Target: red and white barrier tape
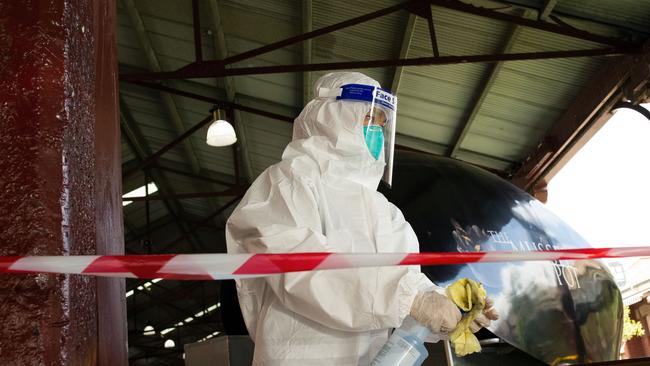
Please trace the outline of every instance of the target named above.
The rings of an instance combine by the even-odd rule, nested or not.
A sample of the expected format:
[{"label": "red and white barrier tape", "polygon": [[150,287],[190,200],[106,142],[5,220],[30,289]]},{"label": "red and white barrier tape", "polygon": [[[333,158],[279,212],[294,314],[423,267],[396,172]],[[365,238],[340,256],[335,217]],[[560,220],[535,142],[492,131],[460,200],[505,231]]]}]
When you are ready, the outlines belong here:
[{"label": "red and white barrier tape", "polygon": [[650,247],[624,247],[622,248],[589,248],[526,252],[517,251],[511,252],[504,251],[484,252],[392,253],[353,254],[343,253],[297,253],[275,254],[204,254],[97,256],[0,256],[0,273],[62,273],[149,279],[158,278],[184,280],[212,280],[257,277],[283,273],[307,271],[366,267],[408,265],[443,265],[473,263],[531,261],[575,260],[645,256],[650,256]]}]

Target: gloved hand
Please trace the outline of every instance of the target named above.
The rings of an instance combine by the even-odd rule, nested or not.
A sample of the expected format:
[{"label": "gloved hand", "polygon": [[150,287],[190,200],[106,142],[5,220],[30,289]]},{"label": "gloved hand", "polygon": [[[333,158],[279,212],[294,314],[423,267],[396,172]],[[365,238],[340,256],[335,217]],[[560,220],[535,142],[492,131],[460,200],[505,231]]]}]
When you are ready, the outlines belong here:
[{"label": "gloved hand", "polygon": [[482,328],[488,327],[491,323],[499,318],[497,311],[493,307],[493,301],[489,298],[485,298],[485,306],[480,315],[477,316],[470,325],[469,328],[473,334],[477,332]]},{"label": "gloved hand", "polygon": [[419,292],[416,296],[411,307],[410,314],[413,318],[423,325],[427,326],[433,333],[442,334],[447,334],[453,330],[461,319],[462,316],[460,311],[454,303],[444,295],[432,291],[430,292]]},{"label": "gloved hand", "polygon": [[455,350],[456,356],[463,356],[480,351],[481,347],[479,341],[473,333],[477,331],[484,326],[488,326],[491,320],[495,320],[498,316],[493,308],[493,302],[487,298],[487,293],[480,283],[468,278],[461,278],[446,288],[446,293],[457,306],[466,312],[456,328],[450,335],[450,340]]}]

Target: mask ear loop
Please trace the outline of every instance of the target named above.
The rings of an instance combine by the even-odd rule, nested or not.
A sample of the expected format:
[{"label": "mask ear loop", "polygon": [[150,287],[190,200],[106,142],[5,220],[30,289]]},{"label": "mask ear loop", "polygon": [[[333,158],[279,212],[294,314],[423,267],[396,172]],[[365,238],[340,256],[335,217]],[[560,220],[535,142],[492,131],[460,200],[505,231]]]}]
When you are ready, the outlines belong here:
[{"label": "mask ear loop", "polygon": [[[369,119],[369,125],[374,125],[375,123],[374,124],[375,103],[375,99],[373,98],[371,102],[370,108]],[[375,87],[374,87],[372,95],[374,96],[376,93],[377,88]]]}]

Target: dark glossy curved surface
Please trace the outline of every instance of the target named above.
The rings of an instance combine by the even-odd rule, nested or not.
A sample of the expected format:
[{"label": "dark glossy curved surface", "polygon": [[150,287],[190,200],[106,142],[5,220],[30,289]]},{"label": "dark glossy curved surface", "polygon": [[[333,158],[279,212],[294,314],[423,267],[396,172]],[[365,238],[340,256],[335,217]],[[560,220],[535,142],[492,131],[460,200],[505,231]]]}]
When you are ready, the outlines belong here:
[{"label": "dark glossy curved surface", "polygon": [[[612,360],[617,358],[622,332],[622,317],[623,307],[620,293],[607,269],[598,261],[522,262],[423,267],[423,272],[437,284],[446,285],[461,277],[473,278],[483,283],[502,317],[489,328],[494,334],[516,347],[549,364],[568,364]],[[590,247],[586,241],[534,198],[503,179],[478,168],[455,160],[401,151],[396,157],[393,185],[393,189],[379,188],[389,200],[399,207],[418,235],[421,251],[475,251],[516,250],[526,251]]]}]

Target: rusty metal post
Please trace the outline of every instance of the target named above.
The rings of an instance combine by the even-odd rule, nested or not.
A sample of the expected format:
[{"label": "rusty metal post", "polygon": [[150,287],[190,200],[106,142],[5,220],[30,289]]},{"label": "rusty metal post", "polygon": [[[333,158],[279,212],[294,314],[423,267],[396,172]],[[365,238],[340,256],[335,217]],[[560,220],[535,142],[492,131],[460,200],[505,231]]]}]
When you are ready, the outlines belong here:
[{"label": "rusty metal post", "polygon": [[[0,255],[62,255],[123,253],[121,205],[121,173],[117,111],[116,4],[111,0],[85,1],[27,0],[23,1],[0,1],[0,49],[6,50],[0,61],[0,156]],[[0,329],[0,365],[127,365],[124,280],[41,274],[0,277],[0,311],[3,315],[3,325]]]}]

